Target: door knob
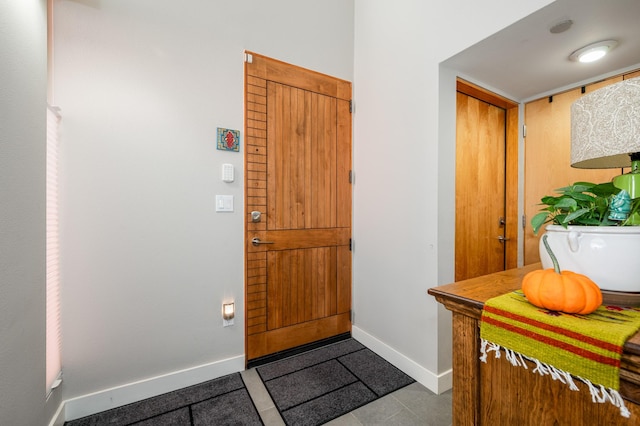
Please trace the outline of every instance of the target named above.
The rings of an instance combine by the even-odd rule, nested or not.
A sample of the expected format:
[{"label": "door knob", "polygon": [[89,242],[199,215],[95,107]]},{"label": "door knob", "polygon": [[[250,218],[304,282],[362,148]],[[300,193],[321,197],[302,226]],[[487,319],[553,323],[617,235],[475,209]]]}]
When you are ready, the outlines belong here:
[{"label": "door knob", "polygon": [[258,246],[262,244],[274,244],[274,242],[270,241],[261,241],[258,237],[254,237],[252,240],[252,244],[255,246]]},{"label": "door knob", "polygon": [[503,236],[498,236],[497,239],[501,242],[505,242],[509,240],[510,239]]}]

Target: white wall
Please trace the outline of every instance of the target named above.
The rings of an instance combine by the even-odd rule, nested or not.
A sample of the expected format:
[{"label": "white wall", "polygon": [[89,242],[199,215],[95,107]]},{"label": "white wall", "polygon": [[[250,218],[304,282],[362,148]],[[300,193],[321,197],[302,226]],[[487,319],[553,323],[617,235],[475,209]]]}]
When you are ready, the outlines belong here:
[{"label": "white wall", "polygon": [[354,216],[354,306],[357,326],[437,376],[450,368],[451,334],[450,315],[427,294],[427,288],[453,281],[453,246],[455,167],[455,71],[438,69],[442,61],[546,5],[550,0],[514,2],[508,0],[427,2],[412,0],[390,2],[382,0],[356,0],[354,98],[356,103],[354,160],[356,173]]},{"label": "white wall", "polygon": [[44,423],[45,391],[45,163],[46,121],[46,6],[43,0],[17,0],[0,3],[0,138],[0,425],[39,425]]},{"label": "white wall", "polygon": [[[72,398],[191,367],[243,357],[242,155],[214,150],[216,126],[242,129],[242,51],[246,49],[355,82],[354,155],[356,178],[354,201],[354,303],[356,327],[436,376],[450,369],[451,318],[426,292],[427,288],[453,280],[453,214],[455,119],[455,70],[440,70],[440,62],[550,2],[546,0],[515,3],[507,0],[442,2],[363,0],[310,1],[112,0],[55,0],[55,103],[62,108],[62,259],[65,398]],[[221,328],[220,304],[234,297],[240,314],[232,328]],[[230,194],[236,197],[236,213],[214,213],[214,194]],[[227,162],[236,165],[236,183],[220,182],[220,164]]]},{"label": "white wall", "polygon": [[[242,1],[176,0],[55,0],[55,74],[54,101],[62,110],[62,204],[62,273],[64,393],[68,399],[176,371],[244,356],[243,287],[243,166],[244,134],[241,139],[241,153],[226,153],[215,149],[216,126],[243,130],[243,49],[250,50],[344,79],[353,80],[353,1],[246,0]],[[235,298],[238,315],[232,327],[222,328],[221,302]],[[215,194],[235,195],[235,213],[215,213]],[[220,181],[220,165],[227,162],[236,165],[236,181],[230,184]]]}]

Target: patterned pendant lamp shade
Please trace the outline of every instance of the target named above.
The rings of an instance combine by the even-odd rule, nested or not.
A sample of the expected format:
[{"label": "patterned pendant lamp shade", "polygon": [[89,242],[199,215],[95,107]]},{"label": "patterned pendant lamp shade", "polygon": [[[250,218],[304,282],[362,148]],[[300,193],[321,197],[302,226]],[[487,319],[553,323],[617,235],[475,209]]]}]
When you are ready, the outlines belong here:
[{"label": "patterned pendant lamp shade", "polygon": [[571,110],[571,167],[592,169],[629,167],[631,163],[629,154],[640,152],[640,78],[633,78],[602,88],[582,97],[573,104]]}]

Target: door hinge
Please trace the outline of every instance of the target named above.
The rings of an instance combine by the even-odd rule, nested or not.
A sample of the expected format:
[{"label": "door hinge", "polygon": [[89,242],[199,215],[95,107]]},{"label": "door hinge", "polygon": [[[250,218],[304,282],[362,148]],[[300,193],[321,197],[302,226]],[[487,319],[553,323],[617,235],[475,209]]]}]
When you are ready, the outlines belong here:
[{"label": "door hinge", "polygon": [[349,178],[349,183],[352,184],[354,179],[354,174],[352,170],[349,170],[349,175],[348,180]]},{"label": "door hinge", "polygon": [[350,237],[349,242],[349,251],[353,251],[353,241]]},{"label": "door hinge", "polygon": [[526,229],[526,215],[522,215],[522,228],[525,229]]},{"label": "door hinge", "polygon": [[526,124],[523,124],[523,138],[526,138]]},{"label": "door hinge", "polygon": [[352,310],[351,313],[351,323],[354,324],[355,324],[355,311]]},{"label": "door hinge", "polygon": [[349,112],[352,113],[353,113],[354,109],[354,105],[353,100],[349,100]]}]

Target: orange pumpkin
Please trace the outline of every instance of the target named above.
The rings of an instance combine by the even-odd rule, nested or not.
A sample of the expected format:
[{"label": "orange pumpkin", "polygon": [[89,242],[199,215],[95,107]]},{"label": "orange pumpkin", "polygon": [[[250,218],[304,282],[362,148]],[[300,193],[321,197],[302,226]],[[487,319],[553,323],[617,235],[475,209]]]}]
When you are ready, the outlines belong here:
[{"label": "orange pumpkin", "polygon": [[547,251],[551,257],[555,268],[533,271],[525,275],[522,284],[522,289],[529,302],[538,307],[567,313],[588,314],[596,310],[602,303],[602,295],[599,286],[586,276],[570,271],[561,271],[556,258],[547,241],[547,236],[543,235],[543,242]]}]

